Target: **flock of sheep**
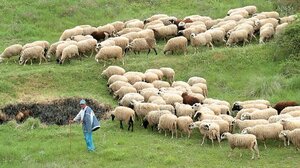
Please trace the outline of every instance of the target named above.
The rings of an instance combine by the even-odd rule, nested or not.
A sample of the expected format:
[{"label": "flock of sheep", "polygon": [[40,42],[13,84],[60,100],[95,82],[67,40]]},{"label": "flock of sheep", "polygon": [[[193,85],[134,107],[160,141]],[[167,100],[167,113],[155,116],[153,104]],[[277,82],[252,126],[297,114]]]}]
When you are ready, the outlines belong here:
[{"label": "flock of sheep", "polygon": [[46,61],[54,55],[58,63],[63,64],[65,60],[77,57],[81,58],[89,54],[91,55],[96,52],[95,60],[98,62],[102,60],[115,59],[122,59],[125,53],[131,51],[135,52],[146,51],[150,52],[152,48],[157,55],[156,44],[156,40],[163,39],[168,40],[163,50],[164,54],[171,52],[180,51],[186,53],[188,44],[197,49],[202,46],[207,46],[213,48],[213,44],[220,43],[225,43],[229,46],[240,43],[250,42],[252,38],[256,38],[255,34],[259,34],[259,42],[262,43],[279,33],[290,23],[296,19],[296,15],[280,17],[278,13],[274,11],[257,13],[257,6],[245,6],[245,7],[228,10],[226,18],[213,19],[207,16],[193,15],[181,19],[163,14],[157,14],[148,18],[143,21],[136,19],[129,20],[125,22],[118,21],[101,26],[95,27],[88,25],[81,25],[64,31],[58,41],[52,44],[46,41],[37,41],[23,45],[17,44],[7,47],[0,56],[0,63],[4,59],[19,55],[19,63],[26,65],[27,61],[35,59],[44,60]]},{"label": "flock of sheep", "polygon": [[[126,71],[121,67],[117,66],[110,66],[102,72],[103,76],[108,79],[107,85],[110,92],[115,98],[119,100],[119,105],[111,112],[112,120],[116,119],[120,121],[120,126],[123,130],[123,121],[128,125],[128,130],[133,131],[133,126],[135,122],[141,123],[145,128],[150,127],[153,129],[157,127],[159,131],[164,131],[166,136],[168,131],[177,137],[177,131],[190,137],[193,129],[197,127],[203,136],[202,145],[207,137],[212,141],[212,146],[215,139],[220,143],[221,139],[227,139],[232,150],[235,148],[245,148],[253,151],[252,160],[255,156],[255,152],[259,158],[258,144],[257,140],[261,140],[266,148],[265,140],[274,139],[282,139],[284,142],[284,146],[289,145],[290,140],[298,150],[300,147],[300,105],[296,102],[290,101],[277,103],[273,108],[268,100],[259,100],[237,101],[231,106],[229,102],[212,98],[208,98],[208,92],[207,83],[205,79],[201,77],[191,77],[187,82],[181,81],[174,81],[175,71],[171,68],[167,67],[163,67],[159,69],[149,69],[144,72]],[[238,111],[235,117],[232,116],[234,111]],[[232,133],[239,130],[241,133]]]}]

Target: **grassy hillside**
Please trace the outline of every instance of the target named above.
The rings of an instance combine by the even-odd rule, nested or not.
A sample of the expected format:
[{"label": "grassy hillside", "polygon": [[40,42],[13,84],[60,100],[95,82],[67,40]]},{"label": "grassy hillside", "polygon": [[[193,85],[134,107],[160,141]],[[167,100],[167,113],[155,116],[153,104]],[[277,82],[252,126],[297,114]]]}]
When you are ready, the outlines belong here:
[{"label": "grassy hillside", "polygon": [[[136,124],[134,133],[129,133],[118,129],[118,122],[102,121],[102,129],[95,133],[95,140],[98,150],[92,154],[85,153],[81,130],[78,125],[72,127],[72,146],[69,150],[69,127],[50,126],[42,129],[29,130],[7,126],[0,126],[0,167],[45,167],[142,167],[203,167],[215,162],[214,167],[259,167],[295,167],[299,164],[300,156],[293,148],[284,149],[277,147],[282,143],[276,142],[269,142],[269,149],[265,150],[260,146],[262,158],[257,161],[249,161],[250,155],[248,151],[243,151],[244,156],[239,159],[237,150],[235,157],[230,159],[226,157],[229,149],[225,141],[222,148],[212,148],[209,143],[200,148],[198,141],[200,137],[196,132],[190,141],[184,138],[177,140],[171,140],[155,132],[147,131],[141,128]],[[158,49],[159,53],[156,57],[152,52],[148,57],[144,53],[139,55],[131,54],[127,55],[124,69],[132,71],[144,71],[149,68],[156,68],[167,66],[174,68],[176,72],[176,80],[187,80],[192,76],[200,76],[208,79],[209,97],[226,100],[230,102],[258,98],[267,99],[274,103],[281,100],[295,100],[300,101],[300,82],[299,69],[295,68],[299,64],[299,60],[288,60],[274,61],[274,46],[270,44],[260,45],[256,41],[244,47],[234,47],[230,48],[219,46],[212,50],[203,47],[198,54],[190,47],[187,56],[179,55],[173,55],[164,56],[161,51],[165,42],[159,42]],[[218,0],[205,1],[193,0],[189,1],[169,0],[165,1],[157,0],[141,1],[121,0],[117,1],[97,0],[82,0],[78,1],[70,0],[62,1],[58,0],[46,1],[18,0],[12,1],[4,0],[0,5],[0,51],[10,44],[19,43],[23,44],[36,40],[47,40],[51,42],[57,41],[63,30],[82,24],[97,26],[118,20],[125,20],[135,18],[144,19],[155,13],[162,13],[182,17],[193,14],[207,15],[213,18],[224,17],[228,9],[248,5],[256,5],[259,11],[267,11],[278,9],[277,1],[244,0],[240,1],[228,0],[224,1]],[[53,62],[45,63],[41,65],[19,66],[12,61],[7,64],[0,64],[0,106],[10,103],[25,101],[37,101],[76,96],[94,98],[101,102],[116,106],[117,102],[109,95],[106,86],[106,79],[99,76],[103,68],[103,64],[97,64],[92,57],[80,61],[75,59],[61,67]],[[120,62],[110,63],[122,66]]]}]

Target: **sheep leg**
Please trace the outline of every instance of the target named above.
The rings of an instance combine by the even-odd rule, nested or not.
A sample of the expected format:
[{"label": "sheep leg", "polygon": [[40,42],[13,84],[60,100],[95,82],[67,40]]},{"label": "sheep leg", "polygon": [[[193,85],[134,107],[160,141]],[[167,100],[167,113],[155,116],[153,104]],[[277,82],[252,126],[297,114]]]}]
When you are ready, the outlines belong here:
[{"label": "sheep leg", "polygon": [[201,147],[203,145],[206,137],[206,135],[204,135],[202,140]]},{"label": "sheep leg", "polygon": [[123,125],[121,120],[120,123],[120,128],[123,129]]},{"label": "sheep leg", "polygon": [[267,147],[265,141],[263,141],[265,149],[267,149]]},{"label": "sheep leg", "polygon": [[155,53],[156,56],[157,54],[157,52],[155,48],[153,48],[153,49]]},{"label": "sheep leg", "polygon": [[173,135],[174,131],[172,129],[171,133],[172,135],[171,139],[173,139]]},{"label": "sheep leg", "polygon": [[148,56],[151,50],[152,49],[148,49],[148,51],[147,56]]},{"label": "sheep leg", "polygon": [[231,149],[231,150],[228,155],[228,157],[231,157],[232,154],[234,149]]},{"label": "sheep leg", "polygon": [[212,143],[213,148],[214,147],[214,143],[213,138],[210,138]]},{"label": "sheep leg", "polygon": [[32,59],[30,59],[31,63],[31,66],[33,64]]},{"label": "sheep leg", "polygon": [[39,61],[39,65],[41,65],[42,59],[40,56]]},{"label": "sheep leg", "polygon": [[251,159],[253,160],[255,157],[255,152],[253,148],[250,148],[250,149],[252,153],[252,155]]},{"label": "sheep leg", "polygon": [[165,136],[167,136],[166,129],[165,131]]}]

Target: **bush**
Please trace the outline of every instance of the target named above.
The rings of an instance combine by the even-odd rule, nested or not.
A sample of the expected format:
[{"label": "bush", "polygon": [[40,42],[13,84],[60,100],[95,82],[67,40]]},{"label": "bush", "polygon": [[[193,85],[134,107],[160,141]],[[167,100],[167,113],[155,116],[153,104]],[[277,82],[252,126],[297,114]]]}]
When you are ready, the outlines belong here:
[{"label": "bush", "polygon": [[300,59],[300,21],[299,16],[298,14],[298,19],[293,23],[286,28],[275,40],[274,43],[274,52],[275,50],[274,56],[274,60],[279,60],[294,59],[295,61],[299,61]]}]

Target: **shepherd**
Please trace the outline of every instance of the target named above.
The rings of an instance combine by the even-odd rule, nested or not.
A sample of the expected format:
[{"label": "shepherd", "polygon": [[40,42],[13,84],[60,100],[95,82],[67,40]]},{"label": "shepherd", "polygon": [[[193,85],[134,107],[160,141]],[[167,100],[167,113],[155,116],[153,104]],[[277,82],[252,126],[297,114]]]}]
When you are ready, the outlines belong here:
[{"label": "shepherd", "polygon": [[82,123],[82,127],[84,136],[86,142],[87,148],[88,151],[91,152],[95,151],[95,147],[93,143],[92,134],[92,132],[100,128],[100,124],[95,115],[93,111],[90,107],[86,105],[86,102],[83,98],[80,102],[80,104],[81,110],[73,120],[70,120],[70,123],[72,123],[76,121],[80,121]]}]

